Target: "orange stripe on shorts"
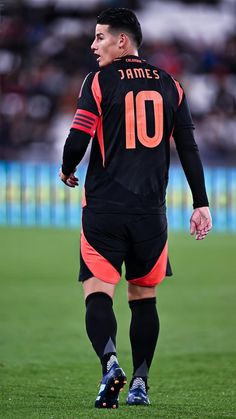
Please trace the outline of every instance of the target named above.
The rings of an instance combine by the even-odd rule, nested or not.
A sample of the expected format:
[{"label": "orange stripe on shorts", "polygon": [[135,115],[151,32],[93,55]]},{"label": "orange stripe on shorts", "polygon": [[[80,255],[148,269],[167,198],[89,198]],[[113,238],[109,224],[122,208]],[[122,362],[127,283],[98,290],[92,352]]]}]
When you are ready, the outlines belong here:
[{"label": "orange stripe on shorts", "polygon": [[141,286],[154,286],[160,283],[164,279],[166,275],[166,271],[168,256],[168,248],[167,241],[156,263],[149,273],[142,277],[141,277],[134,279],[128,281],[131,283]]},{"label": "orange stripe on shorts", "polygon": [[105,282],[113,284],[117,284],[120,278],[120,274],[119,273],[108,260],[101,255],[90,245],[85,236],[83,230],[81,232],[81,251],[82,257],[85,263],[91,272],[92,272],[93,276]]}]

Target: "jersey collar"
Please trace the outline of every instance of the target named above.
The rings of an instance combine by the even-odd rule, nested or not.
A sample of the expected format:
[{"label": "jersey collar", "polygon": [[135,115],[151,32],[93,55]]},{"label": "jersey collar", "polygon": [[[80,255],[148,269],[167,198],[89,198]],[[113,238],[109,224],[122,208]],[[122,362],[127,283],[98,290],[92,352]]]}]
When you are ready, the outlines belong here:
[{"label": "jersey collar", "polygon": [[130,62],[143,63],[147,61],[142,59],[138,56],[134,55],[125,55],[127,56],[120,57],[113,60],[114,61],[121,61]]}]

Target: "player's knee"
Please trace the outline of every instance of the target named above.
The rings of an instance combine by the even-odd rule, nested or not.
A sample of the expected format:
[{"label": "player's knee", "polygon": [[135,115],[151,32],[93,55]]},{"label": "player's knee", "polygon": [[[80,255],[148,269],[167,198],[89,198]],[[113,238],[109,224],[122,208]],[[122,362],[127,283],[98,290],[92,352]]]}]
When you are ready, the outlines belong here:
[{"label": "player's knee", "polygon": [[129,283],[128,286],[128,301],[136,300],[138,299],[151,298],[156,296],[156,288],[155,286],[151,287],[145,287],[136,285]]},{"label": "player's knee", "polygon": [[101,292],[107,294],[112,298],[113,298],[115,289],[115,285],[101,281],[100,279],[93,277],[83,282],[84,295],[85,299],[91,294],[97,292]]}]

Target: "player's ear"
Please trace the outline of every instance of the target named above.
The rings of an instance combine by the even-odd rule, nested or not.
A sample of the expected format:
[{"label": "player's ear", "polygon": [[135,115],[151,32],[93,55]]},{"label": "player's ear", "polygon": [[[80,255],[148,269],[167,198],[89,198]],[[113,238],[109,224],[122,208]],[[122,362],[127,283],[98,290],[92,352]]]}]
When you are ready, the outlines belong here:
[{"label": "player's ear", "polygon": [[124,48],[127,44],[128,42],[128,38],[126,34],[125,33],[121,33],[119,37],[119,46],[120,48]]}]

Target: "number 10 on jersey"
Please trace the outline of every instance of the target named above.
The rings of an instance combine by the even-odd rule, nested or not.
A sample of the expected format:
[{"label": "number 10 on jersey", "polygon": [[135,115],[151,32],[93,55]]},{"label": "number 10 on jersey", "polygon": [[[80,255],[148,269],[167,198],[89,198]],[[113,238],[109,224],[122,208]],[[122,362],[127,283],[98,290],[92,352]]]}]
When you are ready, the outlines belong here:
[{"label": "number 10 on jersey", "polygon": [[[135,125],[137,128],[137,136],[139,141],[146,147],[151,148],[155,147],[159,145],[162,139],[163,133],[163,99],[160,93],[156,91],[139,91],[135,98],[133,91],[129,91],[125,97],[125,110],[126,132],[126,149],[136,149],[136,134]],[[148,136],[147,129],[147,119],[145,101],[149,101],[153,103],[154,127],[154,134],[152,137]],[[135,114],[135,109],[136,111],[136,117]]]}]

